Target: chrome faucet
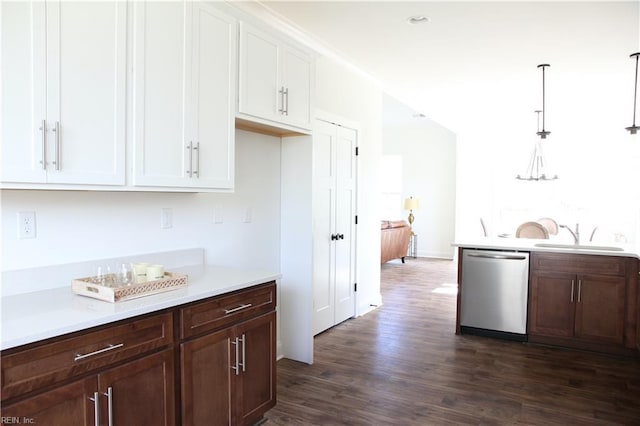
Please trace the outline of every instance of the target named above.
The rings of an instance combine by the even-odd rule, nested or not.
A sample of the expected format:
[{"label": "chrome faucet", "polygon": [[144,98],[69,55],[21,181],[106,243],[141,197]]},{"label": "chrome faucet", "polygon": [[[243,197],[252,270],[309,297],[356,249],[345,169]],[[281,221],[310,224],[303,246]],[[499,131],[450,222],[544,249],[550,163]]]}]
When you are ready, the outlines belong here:
[{"label": "chrome faucet", "polygon": [[564,228],[568,230],[572,235],[574,239],[574,243],[575,245],[579,245],[580,238],[579,227],[579,223],[576,224],[575,233],[569,226],[565,225],[560,225],[560,228]]}]

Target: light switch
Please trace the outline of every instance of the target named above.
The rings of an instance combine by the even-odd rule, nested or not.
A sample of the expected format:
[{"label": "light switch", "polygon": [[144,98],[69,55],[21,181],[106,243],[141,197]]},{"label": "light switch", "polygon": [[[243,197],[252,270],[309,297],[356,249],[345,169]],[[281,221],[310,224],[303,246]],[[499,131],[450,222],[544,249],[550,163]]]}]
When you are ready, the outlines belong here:
[{"label": "light switch", "polygon": [[161,211],[161,229],[167,229],[172,228],[172,209],[170,208],[162,208]]},{"label": "light switch", "polygon": [[244,223],[251,223],[252,221],[252,209],[251,207],[247,207],[245,211]]},{"label": "light switch", "polygon": [[215,209],[214,207],[213,216],[214,224],[222,224],[224,221],[222,208],[216,207]]}]

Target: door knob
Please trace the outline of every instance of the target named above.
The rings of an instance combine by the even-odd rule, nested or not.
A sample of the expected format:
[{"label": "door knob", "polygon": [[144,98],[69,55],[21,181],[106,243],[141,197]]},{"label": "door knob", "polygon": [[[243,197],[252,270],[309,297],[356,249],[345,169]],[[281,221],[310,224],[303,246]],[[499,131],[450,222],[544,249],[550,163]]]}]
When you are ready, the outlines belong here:
[{"label": "door knob", "polygon": [[331,234],[331,240],[334,241],[338,239],[338,236],[335,234]]},{"label": "door knob", "polygon": [[342,234],[337,234],[337,239],[342,239],[340,240],[344,239],[344,235]]}]

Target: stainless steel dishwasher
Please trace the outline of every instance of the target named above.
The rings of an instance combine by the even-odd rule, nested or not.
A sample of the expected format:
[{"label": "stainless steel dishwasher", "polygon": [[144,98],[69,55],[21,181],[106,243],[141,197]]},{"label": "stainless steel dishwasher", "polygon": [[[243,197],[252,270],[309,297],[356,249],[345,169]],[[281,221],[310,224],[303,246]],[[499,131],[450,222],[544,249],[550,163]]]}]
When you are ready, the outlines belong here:
[{"label": "stainless steel dishwasher", "polygon": [[529,252],[494,251],[474,249],[464,249],[462,253],[460,324],[462,333],[476,334],[522,341],[527,341],[526,331],[529,265]]}]

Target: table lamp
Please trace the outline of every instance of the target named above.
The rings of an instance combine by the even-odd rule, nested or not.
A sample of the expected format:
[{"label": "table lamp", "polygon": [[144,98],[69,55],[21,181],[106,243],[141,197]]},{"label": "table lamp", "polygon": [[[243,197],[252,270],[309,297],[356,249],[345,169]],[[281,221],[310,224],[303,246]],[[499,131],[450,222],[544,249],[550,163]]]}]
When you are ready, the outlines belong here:
[{"label": "table lamp", "polygon": [[[410,211],[408,218],[408,221],[410,225],[410,226],[412,230],[412,225],[415,219],[414,215],[413,214],[413,210],[417,210],[419,207],[419,199],[411,197],[405,199],[404,202],[404,209]],[[413,234],[413,229],[412,232]]]}]

